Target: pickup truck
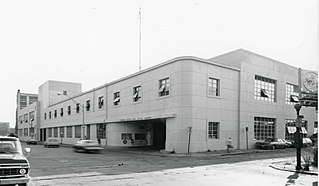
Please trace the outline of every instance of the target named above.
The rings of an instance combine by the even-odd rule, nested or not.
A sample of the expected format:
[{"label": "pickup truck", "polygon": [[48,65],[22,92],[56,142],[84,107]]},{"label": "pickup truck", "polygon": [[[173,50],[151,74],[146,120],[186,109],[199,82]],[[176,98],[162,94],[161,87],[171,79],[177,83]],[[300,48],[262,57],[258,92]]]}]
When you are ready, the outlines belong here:
[{"label": "pickup truck", "polygon": [[13,185],[26,186],[28,183],[30,179],[29,173],[30,169],[30,165],[29,162],[26,157],[30,152],[30,148],[28,148],[22,149],[21,144],[18,138],[14,137],[0,136],[0,185]]}]

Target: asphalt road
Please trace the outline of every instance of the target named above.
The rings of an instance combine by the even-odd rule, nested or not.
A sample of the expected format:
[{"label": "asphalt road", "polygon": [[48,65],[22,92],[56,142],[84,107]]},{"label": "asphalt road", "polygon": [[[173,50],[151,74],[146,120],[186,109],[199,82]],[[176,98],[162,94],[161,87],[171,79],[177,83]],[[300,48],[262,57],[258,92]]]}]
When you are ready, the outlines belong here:
[{"label": "asphalt road", "polygon": [[295,156],[295,149],[280,149],[273,151],[265,151],[261,153],[253,153],[228,156],[187,156],[165,155],[161,156],[160,153],[152,153],[152,151],[140,149],[138,150],[107,149],[98,154],[96,153],[75,153],[72,148],[68,147],[52,148],[45,148],[41,145],[29,145],[23,144],[23,147],[31,147],[31,153],[28,158],[31,165],[31,177],[70,174],[96,172],[106,175],[112,175],[157,171],[176,168],[189,167],[227,163],[231,163],[274,158],[279,158]]}]

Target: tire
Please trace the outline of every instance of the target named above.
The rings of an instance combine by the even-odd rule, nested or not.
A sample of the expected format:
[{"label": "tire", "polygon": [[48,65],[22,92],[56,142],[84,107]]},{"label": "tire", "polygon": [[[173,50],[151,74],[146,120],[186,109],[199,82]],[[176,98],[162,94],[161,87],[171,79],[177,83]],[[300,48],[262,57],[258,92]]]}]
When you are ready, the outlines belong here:
[{"label": "tire", "polygon": [[270,148],[271,150],[275,150],[276,149],[275,145],[274,145],[270,146]]}]

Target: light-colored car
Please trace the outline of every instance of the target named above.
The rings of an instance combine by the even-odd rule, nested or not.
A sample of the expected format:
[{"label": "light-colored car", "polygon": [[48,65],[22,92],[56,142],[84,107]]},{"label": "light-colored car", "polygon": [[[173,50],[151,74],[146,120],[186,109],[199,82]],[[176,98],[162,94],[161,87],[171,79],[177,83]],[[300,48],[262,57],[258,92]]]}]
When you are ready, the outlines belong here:
[{"label": "light-colored car", "polygon": [[258,149],[271,149],[286,148],[286,143],[282,140],[284,139],[274,138],[268,138],[263,141],[256,142],[255,147]]},{"label": "light-colored car", "polygon": [[48,140],[43,143],[44,147],[59,147],[60,146],[59,141],[58,139],[53,138],[49,138]]},{"label": "light-colored car", "polygon": [[74,151],[79,152],[99,152],[103,149],[97,141],[93,140],[80,140],[73,146],[74,150]]}]

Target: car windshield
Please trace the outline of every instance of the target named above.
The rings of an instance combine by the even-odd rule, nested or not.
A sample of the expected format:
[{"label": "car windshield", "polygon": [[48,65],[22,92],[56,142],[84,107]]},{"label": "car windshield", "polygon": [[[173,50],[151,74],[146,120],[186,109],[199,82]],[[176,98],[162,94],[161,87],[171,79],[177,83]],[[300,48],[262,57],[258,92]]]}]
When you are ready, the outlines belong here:
[{"label": "car windshield", "polygon": [[19,141],[11,139],[0,139],[0,153],[22,153],[21,145]]},{"label": "car windshield", "polygon": [[264,141],[268,142],[273,142],[275,140],[273,139],[269,138]]}]

